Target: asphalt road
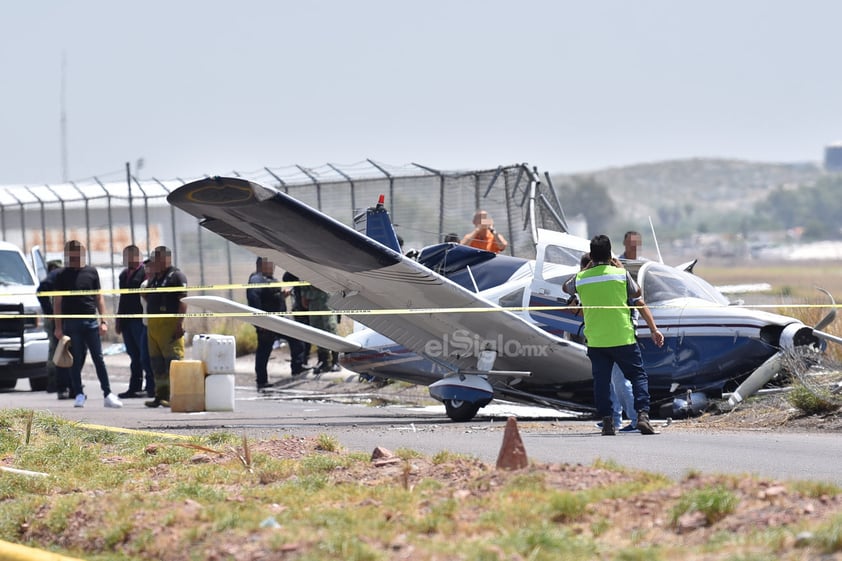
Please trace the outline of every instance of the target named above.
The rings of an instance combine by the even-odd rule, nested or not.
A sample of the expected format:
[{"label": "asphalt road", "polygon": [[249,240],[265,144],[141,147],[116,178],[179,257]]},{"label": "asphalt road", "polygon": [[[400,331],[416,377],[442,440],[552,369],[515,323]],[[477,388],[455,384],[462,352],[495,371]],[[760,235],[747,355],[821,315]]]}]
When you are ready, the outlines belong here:
[{"label": "asphalt road", "polygon": [[[105,409],[98,383],[89,365],[83,374],[89,400],[84,408],[73,408],[73,400],[57,400],[55,394],[28,391],[28,382],[20,381],[16,390],[0,393],[0,406],[49,411],[68,420],[138,430],[195,435],[222,430],[256,439],[326,434],[334,436],[346,450],[369,452],[378,446],[411,449],[429,455],[442,451],[471,455],[493,464],[497,460],[507,416],[517,415],[519,431],[530,460],[545,463],[592,464],[595,460],[612,461],[626,467],[661,473],[678,480],[691,471],[756,475],[778,479],[803,479],[827,481],[842,485],[842,438],[836,433],[787,433],[772,431],[711,432],[694,426],[694,421],[679,421],[662,428],[659,435],[645,436],[635,433],[602,438],[592,422],[557,417],[555,411],[502,404],[480,410],[480,415],[470,423],[452,423],[446,418],[443,406],[425,408],[395,405],[375,407],[366,404],[368,395],[360,395],[360,384],[349,384],[349,393],[340,404],[336,395],[324,400],[314,383],[308,391],[291,390],[260,395],[254,387],[249,360],[238,361],[235,411],[226,412],[175,413],[163,408],[145,408],[143,399],[124,400],[124,409]],[[118,393],[127,388],[126,355],[106,356],[114,391]],[[350,372],[332,375],[333,384],[340,383]]]}]

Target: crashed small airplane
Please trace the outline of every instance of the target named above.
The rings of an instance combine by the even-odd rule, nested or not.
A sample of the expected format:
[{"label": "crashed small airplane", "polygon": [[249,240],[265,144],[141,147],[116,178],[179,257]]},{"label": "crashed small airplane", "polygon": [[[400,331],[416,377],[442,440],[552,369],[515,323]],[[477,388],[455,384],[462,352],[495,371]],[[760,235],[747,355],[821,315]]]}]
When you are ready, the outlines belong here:
[{"label": "crashed small airplane", "polygon": [[[537,259],[527,260],[449,243],[426,247],[416,260],[403,256],[382,203],[366,212],[367,221],[381,220],[375,240],[279,191],[238,178],[213,177],[186,184],[169,194],[168,202],[200,219],[203,227],[270,260],[330,294],[329,307],[367,327],[342,338],[278,315],[273,315],[215,296],[187,296],[188,305],[241,316],[244,321],[342,353],[341,365],[361,374],[429,386],[430,395],[443,403],[449,419],[466,422],[494,398],[575,411],[593,411],[591,368],[585,346],[577,342],[582,319],[569,308],[561,285],[579,270],[580,256],[589,250],[589,241],[564,233],[532,227]],[[735,306],[711,285],[691,272],[694,263],[674,268],[654,261],[627,261],[626,266],[635,277],[666,341],[661,349],[653,345],[643,320],[636,326],[654,404],[660,404],[662,414],[680,414],[706,407],[708,396],[720,397],[724,391],[737,388],[731,403],[736,403],[761,387],[778,371],[782,354],[799,349],[823,350],[827,340],[842,341],[820,330],[834,320],[834,311],[812,328],[793,318]],[[533,173],[531,193],[540,179]]]}]

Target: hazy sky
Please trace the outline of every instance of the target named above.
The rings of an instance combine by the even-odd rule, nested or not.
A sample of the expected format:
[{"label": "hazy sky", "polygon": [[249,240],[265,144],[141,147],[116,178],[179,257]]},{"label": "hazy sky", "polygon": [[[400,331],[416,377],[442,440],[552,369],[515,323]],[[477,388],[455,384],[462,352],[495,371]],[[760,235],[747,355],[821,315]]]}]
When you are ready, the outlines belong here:
[{"label": "hazy sky", "polygon": [[66,57],[67,172],[71,180],[122,170],[126,162],[146,161],[140,176],[168,179],[293,165],[350,164],[370,158],[393,166],[415,162],[439,169],[481,168],[525,161],[552,172],[576,172],[645,161],[712,156],[776,162],[821,161],[825,144],[842,139],[842,3],[834,0],[482,1],[397,0],[275,1],[6,1],[0,3],[0,184],[59,182],[62,178],[60,121],[62,57]]}]

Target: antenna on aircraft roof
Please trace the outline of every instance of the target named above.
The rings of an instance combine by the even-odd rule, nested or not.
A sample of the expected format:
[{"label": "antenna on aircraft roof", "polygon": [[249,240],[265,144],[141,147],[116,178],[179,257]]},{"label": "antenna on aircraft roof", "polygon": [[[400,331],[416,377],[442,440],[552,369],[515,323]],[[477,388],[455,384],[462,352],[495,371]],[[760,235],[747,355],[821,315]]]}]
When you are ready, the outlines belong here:
[{"label": "antenna on aircraft roof", "polygon": [[658,259],[661,264],[665,264],[664,263],[662,256],[657,239],[653,223],[651,216],[649,216],[650,229],[651,229],[655,245],[656,250],[658,255]]}]

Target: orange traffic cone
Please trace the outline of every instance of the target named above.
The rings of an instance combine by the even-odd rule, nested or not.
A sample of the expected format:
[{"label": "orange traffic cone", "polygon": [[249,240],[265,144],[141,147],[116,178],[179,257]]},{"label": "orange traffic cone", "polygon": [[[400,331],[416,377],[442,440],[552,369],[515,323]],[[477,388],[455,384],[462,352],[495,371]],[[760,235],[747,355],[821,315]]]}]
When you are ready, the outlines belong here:
[{"label": "orange traffic cone", "polygon": [[528,464],[528,460],[525,448],[519,433],[515,417],[508,417],[503,437],[503,441],[498,456],[496,467],[499,469],[507,469],[512,470],[525,468]]}]

